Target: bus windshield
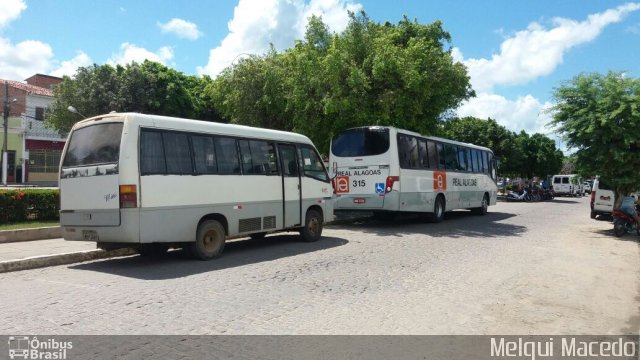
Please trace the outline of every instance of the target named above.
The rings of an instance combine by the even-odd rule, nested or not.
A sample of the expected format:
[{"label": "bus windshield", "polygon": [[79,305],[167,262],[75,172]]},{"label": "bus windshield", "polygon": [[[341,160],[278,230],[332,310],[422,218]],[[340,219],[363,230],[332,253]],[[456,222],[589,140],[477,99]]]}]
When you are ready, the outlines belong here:
[{"label": "bus windshield", "polygon": [[74,131],[70,137],[69,142],[62,166],[67,167],[83,166],[101,164],[114,163],[118,162],[123,123],[105,123],[85,127]]},{"label": "bus windshield", "polygon": [[385,128],[370,127],[372,128],[360,128],[347,130],[339,134],[333,139],[331,151],[335,156],[344,157],[351,157],[370,156],[382,154],[388,151],[390,143],[389,140],[389,130]]}]

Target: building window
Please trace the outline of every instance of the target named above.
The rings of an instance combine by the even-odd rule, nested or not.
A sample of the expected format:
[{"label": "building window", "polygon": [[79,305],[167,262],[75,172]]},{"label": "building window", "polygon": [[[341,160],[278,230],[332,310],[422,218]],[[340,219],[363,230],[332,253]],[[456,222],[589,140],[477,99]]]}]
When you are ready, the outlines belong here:
[{"label": "building window", "polygon": [[45,109],[42,107],[36,107],[35,110],[35,119],[40,121],[44,121],[44,115]]},{"label": "building window", "polygon": [[29,172],[46,173],[56,173],[58,172],[61,154],[61,150],[29,150]]}]

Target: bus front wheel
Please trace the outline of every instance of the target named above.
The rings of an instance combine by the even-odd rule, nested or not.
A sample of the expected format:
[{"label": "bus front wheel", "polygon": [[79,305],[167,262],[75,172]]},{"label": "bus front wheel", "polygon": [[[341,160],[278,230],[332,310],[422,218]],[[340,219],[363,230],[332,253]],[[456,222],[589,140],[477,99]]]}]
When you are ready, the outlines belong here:
[{"label": "bus front wheel", "polygon": [[209,260],[220,256],[225,246],[225,231],[223,225],[219,222],[215,220],[208,220],[201,223],[198,227],[196,241],[189,244],[189,247],[193,256],[198,259],[203,260]]},{"label": "bus front wheel", "polygon": [[321,214],[316,210],[311,209],[307,213],[305,220],[305,225],[300,231],[301,239],[306,242],[312,242],[316,241],[320,239],[323,227],[323,219]]},{"label": "bus front wheel", "polygon": [[480,207],[472,209],[473,213],[480,215],[486,215],[488,211],[489,198],[487,194],[484,195],[484,196]]}]

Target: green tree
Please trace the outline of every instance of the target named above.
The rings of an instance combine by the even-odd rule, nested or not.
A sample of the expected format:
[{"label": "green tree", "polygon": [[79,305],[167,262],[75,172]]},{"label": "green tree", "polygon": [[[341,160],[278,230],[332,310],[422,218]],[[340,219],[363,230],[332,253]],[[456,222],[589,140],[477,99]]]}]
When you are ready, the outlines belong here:
[{"label": "green tree", "polygon": [[54,101],[48,110],[46,118],[47,125],[63,133],[67,133],[76,121],[80,120],[77,114],[70,113],[67,109],[70,104],[83,114],[88,117],[113,112],[135,112],[211,120],[216,120],[216,115],[203,89],[212,81],[209,77],[200,78],[189,76],[158,63],[146,61],[141,64],[132,63],[125,66],[97,65],[79,68],[74,77],[64,77],[62,82],[54,88]]},{"label": "green tree", "polygon": [[109,112],[118,108],[119,77],[117,73],[125,70],[121,67],[115,68],[109,65],[99,66],[94,64],[90,67],[82,67],[78,69],[73,79],[67,76],[64,77],[62,82],[53,88],[54,101],[48,108],[45,120],[47,125],[62,133],[67,133],[79,119],[78,115],[67,110],[68,106],[74,106],[82,115],[91,116]]},{"label": "green tree", "polygon": [[339,34],[332,34],[319,17],[311,17],[304,40],[282,54],[272,51],[267,55],[250,57],[229,68],[206,90],[223,117],[235,123],[264,126],[299,132],[309,136],[323,153],[327,153],[329,141],[334,134],[349,127],[368,125],[393,125],[427,134],[435,132],[442,115],[473,95],[465,66],[453,60],[450,48],[445,48],[451,39],[440,22],[424,25],[405,18],[396,25],[373,23],[364,12],[351,15],[347,29]]},{"label": "green tree", "polygon": [[638,189],[640,184],[640,159],[639,155],[640,139],[640,79],[633,78],[623,73],[610,72],[606,74],[581,74],[566,82],[553,91],[556,104],[553,108],[553,123],[563,136],[569,148],[575,149],[576,169],[581,175],[588,176],[596,174],[606,179],[614,188],[616,195],[616,208],[620,205],[623,196]]},{"label": "green tree", "polygon": [[204,93],[211,97],[212,102],[228,122],[252,126],[269,128],[281,130],[287,130],[291,127],[287,124],[286,107],[285,90],[286,68],[282,63],[285,59],[277,55],[273,47],[269,53],[262,57],[253,55],[240,59],[237,63],[227,68],[210,84],[206,88]]},{"label": "green tree", "polygon": [[558,173],[562,167],[563,159],[563,153],[555,147],[555,141],[542,134],[537,133],[529,136],[526,132],[522,131],[516,138],[516,151],[522,155],[519,166],[520,170],[519,175],[523,176],[530,179],[535,176],[543,178]]}]

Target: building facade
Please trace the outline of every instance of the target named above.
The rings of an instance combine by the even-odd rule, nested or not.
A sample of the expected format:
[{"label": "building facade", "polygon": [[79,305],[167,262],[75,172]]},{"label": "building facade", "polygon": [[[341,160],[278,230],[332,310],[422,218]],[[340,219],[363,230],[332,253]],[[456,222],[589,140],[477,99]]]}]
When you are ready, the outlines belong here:
[{"label": "building facade", "polygon": [[[6,105],[8,112],[7,147],[8,152],[7,179],[8,184],[22,183],[38,185],[57,185],[57,178],[60,156],[66,140],[64,136],[44,126],[44,116],[47,108],[54,100],[51,88],[63,80],[59,78],[40,74],[36,74],[23,82],[11,80],[0,80],[0,103],[3,113]],[[0,147],[3,143],[4,136],[0,141]]]}]

